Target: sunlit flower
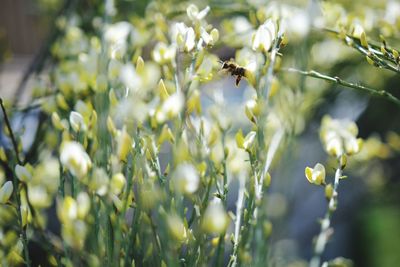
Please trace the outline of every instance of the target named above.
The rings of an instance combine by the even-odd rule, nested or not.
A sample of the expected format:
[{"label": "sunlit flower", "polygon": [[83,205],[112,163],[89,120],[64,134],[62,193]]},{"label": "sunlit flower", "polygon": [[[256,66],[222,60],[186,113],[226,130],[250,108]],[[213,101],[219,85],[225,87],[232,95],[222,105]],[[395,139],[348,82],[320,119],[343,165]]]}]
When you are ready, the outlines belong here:
[{"label": "sunlit flower", "polygon": [[90,168],[92,164],[89,156],[86,152],[81,144],[77,142],[73,141],[66,141],[61,145],[60,160],[64,167],[65,167],[75,176],[80,178],[86,175]]},{"label": "sunlit flower", "polygon": [[325,168],[322,164],[318,163],[313,167],[315,168],[306,167],[305,170],[305,175],[308,181],[311,183],[318,185],[325,184]]},{"label": "sunlit flower", "polygon": [[83,245],[84,246],[87,233],[87,226],[85,222],[81,220],[75,220],[67,224],[63,224],[61,230],[63,239],[66,243],[67,244],[76,250],[82,249]]},{"label": "sunlit flower", "polygon": [[270,19],[269,19],[263,23],[257,30],[253,36],[252,43],[252,49],[256,51],[261,51],[265,53],[266,52],[270,49],[276,37],[276,27],[275,22],[274,22]]},{"label": "sunlit flower", "polygon": [[93,175],[92,175],[88,186],[90,190],[101,196],[108,194],[109,178],[107,174],[104,169],[100,168],[95,168],[93,171]]},{"label": "sunlit flower", "polygon": [[160,64],[168,63],[172,62],[175,58],[176,52],[176,47],[173,45],[168,46],[164,43],[161,42],[157,43],[153,50],[152,54],[154,61]]},{"label": "sunlit flower", "polygon": [[63,200],[57,202],[57,214],[61,222],[66,223],[73,220],[77,219],[78,215],[78,206],[76,200],[70,196],[66,196]]},{"label": "sunlit flower", "polygon": [[245,150],[250,150],[255,141],[256,133],[255,131],[251,131],[244,137],[241,128],[236,135],[236,137],[235,135],[237,147],[241,148]]},{"label": "sunlit flower", "polygon": [[126,183],[126,179],[124,175],[121,173],[117,173],[112,176],[110,183],[110,190],[113,194],[118,195],[122,192]]},{"label": "sunlit flower", "polygon": [[208,206],[204,214],[203,221],[203,227],[208,233],[219,234],[223,233],[226,229],[229,223],[229,220],[226,212],[220,199],[215,198]]},{"label": "sunlit flower", "polygon": [[192,27],[188,27],[182,22],[175,24],[174,33],[173,33],[175,40],[180,48],[184,50],[185,52],[189,52],[192,51],[195,46],[195,33],[193,28]]},{"label": "sunlit flower", "polygon": [[161,108],[156,114],[156,118],[159,123],[163,123],[166,119],[170,119],[175,117],[180,113],[183,108],[184,104],[184,97],[182,93],[178,92],[177,92],[168,97],[162,104]]},{"label": "sunlit flower", "polygon": [[25,183],[30,181],[32,179],[32,175],[30,171],[24,166],[18,165],[16,165],[15,169],[15,173],[19,180],[25,182]]},{"label": "sunlit flower", "polygon": [[178,216],[174,215],[169,215],[167,219],[168,228],[171,235],[171,236],[177,240],[182,242],[183,241],[187,238],[187,231],[183,222]]},{"label": "sunlit flower", "polygon": [[334,156],[339,156],[345,153],[349,155],[357,153],[360,151],[362,140],[356,138],[358,133],[358,129],[357,125],[353,122],[348,120],[343,120],[333,119],[329,116],[325,116],[322,121],[320,132],[320,136],[326,150],[330,154]]},{"label": "sunlit flower", "polygon": [[72,128],[75,132],[84,131],[86,131],[86,127],[87,128],[83,118],[81,114],[75,111],[72,111],[70,114],[69,118],[70,124]]},{"label": "sunlit flower", "polygon": [[182,193],[192,194],[192,193],[196,192],[199,186],[200,179],[197,171],[193,165],[186,163],[185,163],[178,165],[178,166],[173,173],[171,177],[175,190]]},{"label": "sunlit flower", "polygon": [[213,45],[217,42],[219,38],[219,34],[218,30],[214,28],[209,34],[203,27],[201,27],[200,32],[201,33],[201,37],[205,44],[208,45],[212,46]]},{"label": "sunlit flower", "polygon": [[89,195],[85,192],[83,191],[79,193],[77,197],[77,201],[75,201],[79,204],[77,207],[77,217],[81,219],[84,219],[88,214],[89,213],[91,204],[90,205],[90,200]]},{"label": "sunlit flower", "polygon": [[131,64],[125,64],[120,70],[120,79],[125,86],[131,89],[136,90],[140,88],[142,84],[142,82],[141,78],[137,73],[133,65]]},{"label": "sunlit flower", "polygon": [[28,186],[28,192],[27,190],[29,200],[31,205],[36,208],[45,208],[49,207],[52,203],[52,200],[45,187],[41,185],[30,185],[32,186]]},{"label": "sunlit flower", "polygon": [[210,10],[210,7],[208,6],[203,9],[204,10],[199,11],[198,7],[196,5],[192,4],[191,4],[187,7],[186,12],[187,10],[187,16],[193,21],[198,21],[204,19],[206,15],[207,15]]},{"label": "sunlit flower", "polygon": [[104,34],[104,39],[109,43],[110,47],[111,57],[114,58],[121,58],[126,51],[127,47],[127,43],[126,42],[130,32],[132,28],[132,26],[130,23],[122,21],[114,24],[107,27]]},{"label": "sunlit flower", "polygon": [[132,149],[132,139],[128,133],[127,132],[126,127],[125,127],[121,130],[123,131],[118,131],[117,136],[117,152],[118,158],[122,161],[126,161],[127,156],[128,154]]}]

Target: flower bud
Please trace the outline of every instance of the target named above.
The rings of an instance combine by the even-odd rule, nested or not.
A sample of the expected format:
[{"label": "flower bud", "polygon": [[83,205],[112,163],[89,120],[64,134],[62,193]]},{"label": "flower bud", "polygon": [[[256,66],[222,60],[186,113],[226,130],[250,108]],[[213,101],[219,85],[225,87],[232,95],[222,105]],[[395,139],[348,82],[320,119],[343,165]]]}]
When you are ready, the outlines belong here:
[{"label": "flower bud", "polygon": [[82,219],[86,219],[85,218],[88,214],[89,213],[91,204],[90,203],[90,199],[87,193],[85,192],[80,192],[77,197],[77,201],[78,207],[77,214],[78,218]]},{"label": "flower bud", "polygon": [[142,72],[143,74],[144,69],[145,65],[144,67],[144,61],[142,57],[140,56],[139,56],[136,63],[136,71],[141,74]]},{"label": "flower bud", "polygon": [[328,201],[332,198],[334,190],[333,189],[332,183],[331,185],[329,182],[329,184],[325,186],[325,196]]},{"label": "flower bud", "polygon": [[10,198],[13,192],[13,185],[11,181],[6,181],[0,189],[0,204],[5,204]]},{"label": "flower bud", "polygon": [[161,78],[158,84],[158,92],[161,99],[162,100],[164,101],[165,100],[169,97],[169,95],[164,82]]},{"label": "flower bud", "polygon": [[117,141],[117,152],[118,158],[122,161],[126,161],[127,156],[130,151],[131,151],[132,147],[132,140],[130,136],[127,132],[125,126],[122,131],[119,133]]},{"label": "flower bud", "polygon": [[125,176],[121,173],[117,173],[112,176],[110,184],[110,190],[113,194],[118,195],[122,192],[126,183],[126,181]]}]

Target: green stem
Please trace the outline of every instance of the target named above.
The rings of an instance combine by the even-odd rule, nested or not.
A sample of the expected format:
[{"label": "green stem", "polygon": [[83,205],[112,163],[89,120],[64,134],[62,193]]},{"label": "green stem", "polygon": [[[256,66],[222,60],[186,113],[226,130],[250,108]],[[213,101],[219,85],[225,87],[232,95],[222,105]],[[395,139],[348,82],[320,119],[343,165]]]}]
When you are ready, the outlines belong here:
[{"label": "green stem", "polygon": [[336,209],[338,193],[338,189],[340,178],[342,177],[343,169],[344,168],[341,164],[339,159],[339,165],[337,169],[336,169],[334,181],[333,192],[332,196],[329,200],[328,204],[328,208],[324,217],[321,222],[321,226],[320,231],[316,239],[314,249],[314,253],[309,265],[311,267],[321,267],[321,256],[325,249],[327,243],[329,239],[331,232],[330,228],[332,215]]},{"label": "green stem", "polygon": [[[380,51],[380,47],[376,44],[368,42],[368,48],[363,47],[359,39],[355,37],[345,34],[344,41],[348,46],[352,47],[362,54],[369,57],[377,63],[377,65],[397,73],[400,73],[400,69],[390,64],[385,61],[386,60],[397,65],[398,64],[394,56],[391,51],[387,51],[387,56]],[[339,37],[341,33],[337,31],[332,29],[324,28],[325,31],[336,34]],[[384,57],[382,58],[379,57]]]},{"label": "green stem", "polygon": [[228,265],[230,267],[235,267],[237,263],[237,253],[239,241],[241,222],[241,217],[243,210],[244,197],[245,185],[245,177],[239,177],[239,186],[238,197],[236,207],[236,218],[235,223],[234,240],[233,249]]},{"label": "green stem", "polygon": [[[26,231],[26,227],[23,226],[21,210],[21,202],[19,189],[19,185],[20,183],[17,178],[15,174],[14,173],[13,178],[14,196],[16,200],[18,208],[18,217],[20,229],[22,237],[23,248],[24,254],[24,258],[27,266],[30,267],[31,265],[28,246],[28,241]],[[2,111],[4,116],[4,120],[8,129],[13,146],[16,157],[18,164],[22,165],[23,164],[19,157],[18,148],[16,140],[4,106],[2,98],[0,98],[0,103]]]},{"label": "green stem", "polygon": [[[227,164],[226,166],[227,156],[228,156],[225,149],[225,137],[226,133],[225,130],[222,134],[222,145],[224,150],[223,169],[223,182],[222,201],[225,208],[226,208],[227,193],[228,191],[227,186],[228,188],[227,179]],[[216,266],[221,266],[223,265],[223,261],[225,249],[225,237],[226,231],[224,231],[224,232],[220,234],[218,242],[217,252],[216,261]]]},{"label": "green stem", "polygon": [[348,82],[336,76],[337,77],[332,77],[318,72],[313,70],[309,71],[297,70],[299,69],[291,68],[285,68],[281,70],[288,72],[300,74],[303,75],[315,78],[324,80],[329,82],[334,83],[366,93],[370,95],[380,97],[392,102],[393,103],[400,107],[400,99],[397,98],[390,93],[384,90],[379,90],[364,86]]}]

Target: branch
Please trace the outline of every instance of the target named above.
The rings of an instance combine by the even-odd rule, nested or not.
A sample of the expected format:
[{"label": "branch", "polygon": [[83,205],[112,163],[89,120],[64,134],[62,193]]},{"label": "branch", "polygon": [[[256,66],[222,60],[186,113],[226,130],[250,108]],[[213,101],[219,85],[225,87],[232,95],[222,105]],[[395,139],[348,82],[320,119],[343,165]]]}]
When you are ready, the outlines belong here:
[{"label": "branch", "polygon": [[283,68],[282,70],[287,72],[300,74],[303,75],[319,79],[325,80],[329,82],[334,83],[366,93],[372,96],[375,96],[386,99],[386,100],[390,101],[400,107],[400,99],[399,99],[390,93],[384,90],[379,90],[364,86],[353,83],[348,82],[336,76],[334,77],[329,76],[318,72],[313,70],[309,71],[297,70],[299,69],[291,68]]},{"label": "branch", "polygon": [[4,99],[0,98],[0,105],[2,110],[5,123],[7,128],[10,135],[10,140],[11,138],[12,143],[16,156],[16,157],[18,164],[22,165],[23,164],[19,157],[18,146],[9,120],[4,106],[3,104],[3,100]]},{"label": "branch", "polygon": [[[338,37],[341,39],[343,38],[344,43],[349,46],[352,47],[362,54],[371,59],[376,67],[381,67],[392,71],[396,73],[400,73],[400,70],[398,66],[398,62],[392,53],[387,52],[387,56],[380,51],[380,47],[376,44],[369,42],[367,48],[362,46],[359,39],[355,37],[345,34],[344,37]],[[342,33],[335,30],[331,29],[324,28],[323,30],[340,36]],[[395,66],[385,61],[386,60],[397,65]],[[386,42],[385,45],[386,47]]]}]

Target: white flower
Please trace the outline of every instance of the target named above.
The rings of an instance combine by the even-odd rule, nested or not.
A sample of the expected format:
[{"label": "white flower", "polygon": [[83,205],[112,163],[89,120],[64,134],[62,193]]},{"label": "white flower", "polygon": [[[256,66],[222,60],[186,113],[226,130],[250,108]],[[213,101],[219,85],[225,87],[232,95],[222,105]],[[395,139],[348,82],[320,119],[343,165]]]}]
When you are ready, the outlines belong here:
[{"label": "white flower", "polygon": [[79,112],[73,111],[70,114],[69,118],[70,124],[72,128],[75,132],[84,131],[86,131],[86,125],[82,116]]},{"label": "white flower", "polygon": [[256,51],[258,51],[267,52],[271,47],[276,37],[276,26],[274,22],[270,19],[269,19],[263,23],[257,30],[253,36],[252,43],[252,49]]},{"label": "white flower", "polygon": [[243,146],[244,149],[247,150],[251,148],[254,143],[256,135],[256,132],[254,131],[250,131],[246,136],[244,139]]},{"label": "white flower", "polygon": [[89,189],[99,195],[102,196],[106,195],[108,193],[109,179],[104,169],[100,168],[96,168],[93,170],[93,174],[89,183]]},{"label": "white flower", "polygon": [[305,175],[308,181],[311,183],[318,185],[324,184],[325,182],[325,168],[322,164],[318,163],[313,167],[315,168],[306,167],[305,170]]},{"label": "white flower", "polygon": [[24,182],[28,182],[32,179],[32,175],[28,170],[26,167],[20,165],[16,165],[15,169],[15,173],[19,180]]},{"label": "white flower", "polygon": [[175,40],[179,47],[185,51],[186,52],[190,52],[195,46],[195,33],[193,28],[192,27],[188,27],[182,22],[178,23],[176,23],[174,28],[172,30],[173,39]]},{"label": "white flower", "polygon": [[154,61],[160,64],[168,63],[173,61],[175,57],[176,53],[176,47],[173,45],[168,46],[164,43],[160,42],[159,43],[158,42],[153,50],[152,54]]},{"label": "white flower", "polygon": [[139,89],[141,87],[142,83],[141,77],[138,75],[133,65],[131,64],[127,64],[123,66],[120,71],[120,79],[124,85],[128,88],[135,90]]},{"label": "white flower", "polygon": [[197,6],[193,4],[191,4],[186,8],[188,18],[193,21],[198,21],[204,19],[210,10],[210,7],[208,6],[202,10],[200,12]]},{"label": "white flower", "polygon": [[190,164],[186,163],[182,163],[176,168],[172,175],[172,181],[176,190],[182,193],[191,194],[197,191],[200,182],[198,173],[194,166]]},{"label": "white flower", "polygon": [[60,160],[64,167],[65,167],[75,176],[81,178],[86,175],[90,168],[92,164],[89,156],[86,152],[81,144],[77,142],[73,141],[68,141],[61,144]]},{"label": "white flower", "polygon": [[13,185],[11,181],[7,181],[7,182],[3,184],[3,185],[0,189],[0,204],[4,204],[8,201],[12,194],[13,190]]},{"label": "white flower", "polygon": [[118,22],[118,23],[108,26],[105,31],[104,35],[104,39],[108,42],[110,46],[111,58],[122,58],[122,57],[126,51],[127,47],[127,38],[132,28],[132,25],[127,22]]},{"label": "white flower", "polygon": [[49,207],[52,203],[52,200],[45,187],[41,185],[36,185],[32,186],[28,186],[28,196],[29,200],[33,207],[38,208],[45,208]]},{"label": "white flower", "polygon": [[288,25],[286,29],[288,30],[296,36],[302,38],[306,36],[309,33],[311,24],[310,18],[306,11],[300,11],[293,14],[289,17],[288,18],[287,23]]},{"label": "white flower", "polygon": [[168,97],[162,104],[161,108],[156,114],[156,118],[159,123],[163,122],[167,119],[170,119],[175,117],[180,113],[183,108],[184,104],[184,97],[182,93],[177,92]]},{"label": "white flower", "polygon": [[206,210],[203,219],[203,227],[206,231],[210,233],[219,234],[223,233],[226,229],[228,225],[229,222],[227,214],[222,204],[220,199],[215,198],[209,205]]},{"label": "white flower", "polygon": [[112,44],[116,44],[118,43],[125,42],[132,28],[132,25],[127,22],[123,21],[108,26],[106,27],[104,35],[104,39],[108,42]]},{"label": "white flower", "polygon": [[202,26],[200,30],[201,34],[201,37],[205,44],[211,46],[215,44],[219,38],[219,33],[217,29],[212,29],[210,33],[207,33],[207,32]]},{"label": "white flower", "polygon": [[343,120],[333,119],[329,116],[325,116],[322,121],[320,132],[320,136],[326,150],[330,154],[334,156],[339,156],[345,153],[351,155],[359,152],[361,147],[362,141],[361,139],[357,139],[358,129],[357,125],[353,122],[348,120]]}]

